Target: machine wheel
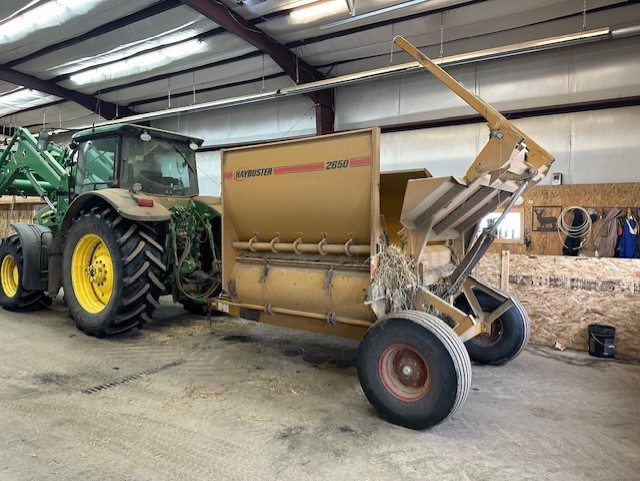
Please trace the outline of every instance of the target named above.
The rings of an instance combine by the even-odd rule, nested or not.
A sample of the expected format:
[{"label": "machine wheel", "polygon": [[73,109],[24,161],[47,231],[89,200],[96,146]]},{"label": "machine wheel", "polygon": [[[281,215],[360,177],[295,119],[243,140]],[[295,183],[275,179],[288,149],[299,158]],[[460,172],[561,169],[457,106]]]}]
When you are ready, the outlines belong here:
[{"label": "machine wheel", "polygon": [[[480,364],[501,365],[505,364],[518,356],[527,344],[530,332],[529,320],[525,309],[517,299],[510,297],[515,305],[493,322],[491,326],[491,332],[479,335],[465,343],[468,352],[471,360]],[[482,291],[474,290],[477,299],[484,312],[490,312],[499,307],[501,302]],[[465,297],[461,296],[455,301],[455,306],[468,313],[473,313]]]},{"label": "machine wheel", "polygon": [[130,221],[118,215],[109,207],[100,212],[96,209],[82,213],[69,230],[63,250],[63,286],[70,315],[76,322],[77,327],[90,335],[101,336],[115,334],[129,330],[150,320],[153,310],[159,306],[158,299],[165,289],[162,280],[167,267],[161,262],[162,248],[155,239],[155,232],[147,225]]},{"label": "machine wheel", "polygon": [[414,429],[424,429],[444,421],[454,414],[464,402],[470,389],[471,375],[471,363],[463,344],[453,330],[443,321],[434,316],[419,311],[405,311],[397,313],[392,313],[378,320],[366,333],[359,347],[357,357],[357,368],[359,380],[366,397],[382,417],[394,424]]},{"label": "machine wheel", "polygon": [[22,247],[18,235],[14,235],[3,239],[0,245],[0,303],[4,309],[19,312],[31,311],[43,307],[43,301],[44,295],[43,291],[35,290],[27,290],[22,287],[21,281],[23,277],[23,256]]}]

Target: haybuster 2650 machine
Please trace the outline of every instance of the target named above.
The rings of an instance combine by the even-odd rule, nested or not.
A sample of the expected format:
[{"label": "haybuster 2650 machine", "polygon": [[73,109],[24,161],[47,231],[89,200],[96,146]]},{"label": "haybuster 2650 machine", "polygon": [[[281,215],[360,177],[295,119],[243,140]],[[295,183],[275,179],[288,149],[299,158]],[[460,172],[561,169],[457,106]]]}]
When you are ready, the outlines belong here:
[{"label": "haybuster 2650 machine", "polygon": [[380,130],[372,129],[223,151],[223,293],[216,305],[245,318],[278,325],[360,339],[357,360],[358,377],[365,395],[380,414],[393,423],[417,429],[432,426],[451,417],[464,402],[471,384],[471,360],[499,365],[515,358],[524,348],[530,331],[525,310],[513,296],[480,282],[470,274],[495,237],[495,227],[476,236],[476,227],[482,218],[502,205],[506,215],[520,195],[544,177],[554,159],[551,155],[497,111],[472,94],[400,36],[395,42],[488,120],[488,141],[463,177],[430,177],[425,170],[379,173]]},{"label": "haybuster 2650 machine", "polygon": [[170,293],[190,311],[204,310],[205,300],[219,293],[221,269],[218,250],[220,239],[220,198],[199,196],[194,153],[203,141],[165,131],[127,124],[92,128],[76,133],[69,147],[59,147],[49,142],[44,132],[37,140],[25,129],[18,127],[0,156],[0,193],[15,195],[40,195],[47,205],[35,215],[35,224],[11,224],[16,234],[2,239],[0,246],[0,304],[6,309],[19,312],[36,309],[50,302],[62,285],[69,312],[79,328],[91,335],[102,336],[127,331],[149,320],[162,293]]}]

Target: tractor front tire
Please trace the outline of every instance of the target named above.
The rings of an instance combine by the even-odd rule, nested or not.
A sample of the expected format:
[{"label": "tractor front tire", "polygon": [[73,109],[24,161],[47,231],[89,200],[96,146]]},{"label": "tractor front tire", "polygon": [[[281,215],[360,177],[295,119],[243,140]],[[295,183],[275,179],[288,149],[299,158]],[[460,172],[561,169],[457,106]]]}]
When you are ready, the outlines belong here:
[{"label": "tractor front tire", "polygon": [[394,424],[414,429],[425,429],[444,421],[453,415],[463,404],[469,392],[471,379],[471,363],[463,344],[457,335],[445,322],[434,316],[419,311],[404,311],[390,314],[382,318],[369,328],[359,346],[357,357],[357,370],[361,386],[368,400],[382,417]]},{"label": "tractor front tire", "polygon": [[155,239],[155,232],[146,224],[133,222],[123,218],[109,208],[100,211],[93,209],[89,212],[82,212],[68,232],[63,250],[62,261],[62,280],[68,309],[78,328],[88,334],[100,337],[124,332],[140,326],[151,318],[153,310],[159,306],[158,299],[164,291],[162,280],[167,269],[161,260],[162,248]]},{"label": "tractor front tire", "polygon": [[[18,235],[13,235],[1,240],[0,247],[0,304],[4,309],[17,312],[23,312],[35,310],[44,306],[44,292],[40,290],[25,290],[22,284],[23,275],[28,274],[24,272],[24,262],[22,246]],[[30,275],[39,275],[39,272],[37,272]]]}]

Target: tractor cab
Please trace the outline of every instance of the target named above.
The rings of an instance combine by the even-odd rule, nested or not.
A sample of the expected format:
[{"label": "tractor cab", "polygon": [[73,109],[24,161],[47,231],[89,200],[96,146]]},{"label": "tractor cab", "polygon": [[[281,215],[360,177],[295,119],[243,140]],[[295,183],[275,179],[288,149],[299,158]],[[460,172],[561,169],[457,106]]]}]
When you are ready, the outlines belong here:
[{"label": "tractor cab", "polygon": [[196,169],[195,151],[202,144],[202,140],[190,138],[166,131],[130,124],[99,127],[82,131],[74,135],[73,140],[76,145],[75,182],[75,194],[109,188],[118,187],[130,189],[156,196],[167,196],[190,197],[198,195],[198,187]]}]

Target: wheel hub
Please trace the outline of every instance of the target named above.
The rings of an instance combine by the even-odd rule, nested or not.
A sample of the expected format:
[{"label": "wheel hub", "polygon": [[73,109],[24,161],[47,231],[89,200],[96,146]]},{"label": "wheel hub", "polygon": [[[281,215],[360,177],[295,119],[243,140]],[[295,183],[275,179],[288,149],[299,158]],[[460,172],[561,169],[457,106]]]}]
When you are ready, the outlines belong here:
[{"label": "wheel hub", "polygon": [[83,309],[90,313],[95,314],[103,310],[111,298],[114,285],[114,265],[109,251],[103,240],[95,234],[87,234],[78,240],[72,256],[72,283],[76,297]]},{"label": "wheel hub", "polygon": [[427,361],[418,350],[406,344],[393,344],[385,349],[379,361],[379,375],[386,389],[395,397],[404,401],[416,401],[422,398],[429,391],[431,383]]},{"label": "wheel hub", "polygon": [[473,338],[473,342],[479,345],[487,346],[491,346],[497,344],[501,340],[504,331],[501,319],[498,318],[490,324],[483,323],[483,326],[486,326],[482,333],[477,336]]},{"label": "wheel hub", "polygon": [[95,260],[87,269],[87,274],[89,281],[98,286],[103,286],[107,279],[107,270],[105,265],[102,260]]},{"label": "wheel hub", "polygon": [[397,353],[393,362],[394,370],[400,382],[407,386],[414,388],[418,388],[425,384],[427,375],[426,370],[426,365],[418,354],[411,349],[403,349]]},{"label": "wheel hub", "polygon": [[412,376],[414,369],[413,367],[407,364],[405,365],[403,365],[401,370],[403,375],[408,378],[409,378]]}]

